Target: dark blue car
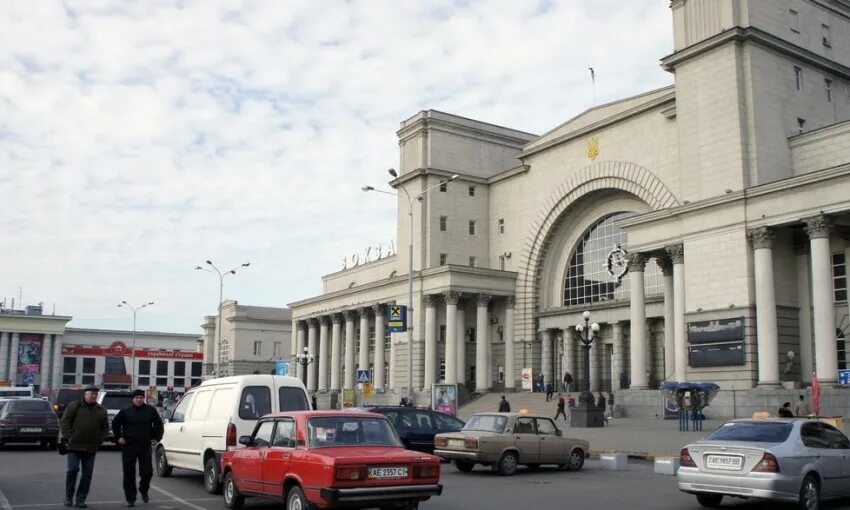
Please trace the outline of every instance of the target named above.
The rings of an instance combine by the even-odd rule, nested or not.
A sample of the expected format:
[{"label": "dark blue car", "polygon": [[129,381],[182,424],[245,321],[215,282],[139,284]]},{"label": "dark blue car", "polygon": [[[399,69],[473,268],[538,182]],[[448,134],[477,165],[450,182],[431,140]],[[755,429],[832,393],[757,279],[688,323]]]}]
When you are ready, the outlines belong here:
[{"label": "dark blue car", "polygon": [[429,453],[433,453],[434,447],[434,436],[439,433],[460,431],[465,423],[455,417],[427,409],[419,409],[410,407],[394,406],[376,406],[359,408],[361,410],[382,414],[392,423],[406,449]]}]

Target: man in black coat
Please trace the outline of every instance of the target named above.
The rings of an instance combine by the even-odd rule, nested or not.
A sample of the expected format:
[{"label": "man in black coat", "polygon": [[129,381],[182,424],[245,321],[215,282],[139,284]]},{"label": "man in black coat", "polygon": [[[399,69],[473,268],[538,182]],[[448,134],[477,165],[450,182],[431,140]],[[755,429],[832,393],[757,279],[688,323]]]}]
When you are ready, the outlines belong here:
[{"label": "man in black coat", "polygon": [[113,432],[118,445],[122,447],[123,486],[128,507],[134,507],[137,491],[135,477],[135,469],[137,460],[139,465],[139,484],[138,491],[146,504],[149,500],[148,492],[153,472],[152,465],[152,445],[161,440],[164,432],[164,426],[159,414],[155,408],[145,403],[145,393],[141,389],[133,392],[132,404],[118,413],[112,423]]}]

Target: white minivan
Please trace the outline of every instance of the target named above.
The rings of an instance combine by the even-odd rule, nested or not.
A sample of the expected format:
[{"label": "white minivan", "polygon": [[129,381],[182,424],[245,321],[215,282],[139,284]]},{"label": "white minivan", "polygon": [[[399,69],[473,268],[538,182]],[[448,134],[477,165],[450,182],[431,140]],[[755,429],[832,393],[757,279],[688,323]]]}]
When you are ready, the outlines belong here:
[{"label": "white minivan", "polygon": [[211,379],[188,391],[182,398],[167,421],[163,438],[155,450],[156,473],[161,477],[170,477],[173,468],[181,468],[204,473],[204,486],[209,493],[219,493],[221,488],[219,461],[223,452],[237,446],[237,441],[240,436],[251,434],[259,418],[268,413],[305,410],[310,408],[305,387],[297,377],[269,375],[244,375]]}]

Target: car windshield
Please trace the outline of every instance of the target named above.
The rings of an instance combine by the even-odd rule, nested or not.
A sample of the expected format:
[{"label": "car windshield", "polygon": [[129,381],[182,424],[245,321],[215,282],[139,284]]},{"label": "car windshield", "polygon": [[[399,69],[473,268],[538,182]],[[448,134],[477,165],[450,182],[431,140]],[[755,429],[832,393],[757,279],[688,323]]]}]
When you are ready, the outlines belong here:
[{"label": "car windshield", "polygon": [[464,431],[481,431],[503,433],[507,424],[508,420],[506,416],[494,415],[473,415],[462,429]]},{"label": "car windshield", "polygon": [[390,424],[385,418],[333,416],[310,418],[307,423],[307,428],[309,447],[344,446],[402,446]]},{"label": "car windshield", "polygon": [[793,423],[769,422],[758,423],[754,422],[729,422],[710,433],[705,439],[710,440],[760,442],[778,443],[783,442],[787,439],[793,427]]},{"label": "car windshield", "polygon": [[112,395],[108,394],[104,396],[102,404],[106,409],[113,410],[120,410],[124,409],[129,406],[132,402],[132,395],[128,393],[129,394],[120,394]]}]

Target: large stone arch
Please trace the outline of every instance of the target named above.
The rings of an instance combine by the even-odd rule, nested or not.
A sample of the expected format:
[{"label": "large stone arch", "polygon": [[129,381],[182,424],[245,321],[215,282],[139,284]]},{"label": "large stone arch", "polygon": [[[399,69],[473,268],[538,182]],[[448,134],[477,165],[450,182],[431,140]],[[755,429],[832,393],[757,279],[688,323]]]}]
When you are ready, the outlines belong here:
[{"label": "large stone arch", "polygon": [[534,314],[538,305],[538,294],[540,283],[540,270],[547,251],[551,235],[572,205],[586,196],[602,190],[611,189],[627,192],[641,199],[655,211],[678,205],[678,201],[662,181],[644,167],[626,161],[603,161],[585,167],[571,175],[558,186],[543,203],[532,224],[522,250],[517,281],[515,328],[517,337],[527,340],[535,338]]}]

